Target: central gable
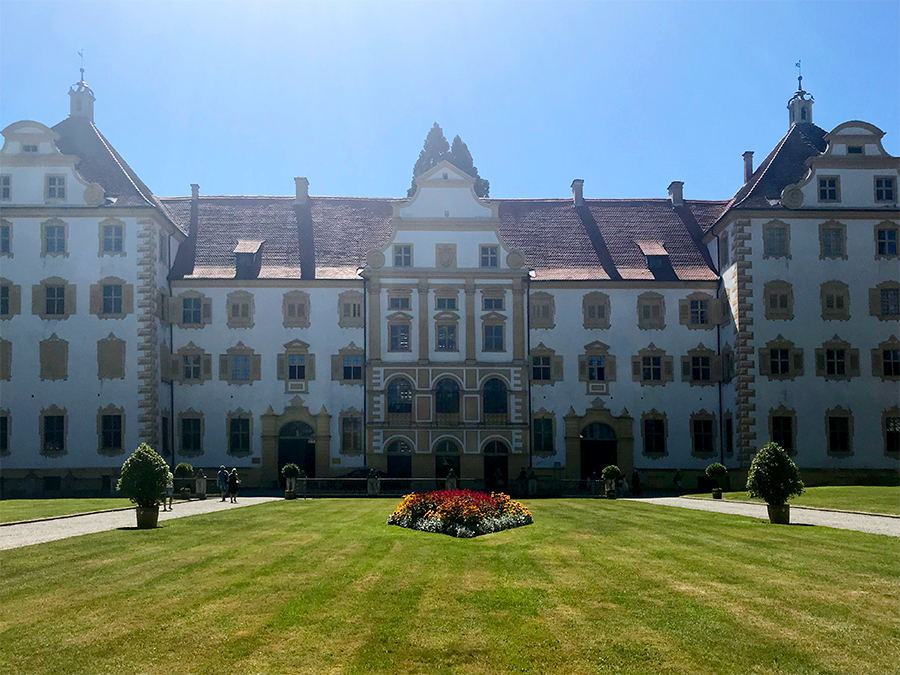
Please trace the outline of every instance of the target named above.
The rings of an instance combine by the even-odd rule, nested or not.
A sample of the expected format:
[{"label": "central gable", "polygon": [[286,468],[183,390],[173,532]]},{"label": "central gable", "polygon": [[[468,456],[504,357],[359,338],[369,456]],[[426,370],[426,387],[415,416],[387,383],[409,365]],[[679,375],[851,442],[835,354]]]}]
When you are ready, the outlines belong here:
[{"label": "central gable", "polygon": [[494,210],[491,206],[478,198],[474,190],[475,179],[459,169],[446,160],[416,178],[416,192],[410,200],[395,206],[395,214],[397,218],[404,220],[468,219],[490,220],[495,217]]}]

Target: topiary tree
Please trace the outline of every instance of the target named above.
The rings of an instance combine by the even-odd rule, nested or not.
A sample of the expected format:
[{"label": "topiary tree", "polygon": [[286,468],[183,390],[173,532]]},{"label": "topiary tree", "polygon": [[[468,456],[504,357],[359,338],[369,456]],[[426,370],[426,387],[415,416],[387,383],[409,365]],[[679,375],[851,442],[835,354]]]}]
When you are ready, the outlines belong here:
[{"label": "topiary tree", "polygon": [[123,496],[128,498],[139,507],[148,508],[156,506],[164,497],[169,471],[168,466],[163,458],[147,444],[142,443],[124,463],[121,470],[121,476],[117,485],[118,492]]},{"label": "topiary tree", "polygon": [[609,465],[603,469],[601,475],[604,480],[611,480],[615,481],[623,475],[621,471],[618,466],[614,465]]},{"label": "topiary tree", "polygon": [[296,478],[299,476],[300,472],[299,466],[293,463],[289,463],[284,465],[282,469],[282,475],[286,478]]},{"label": "topiary tree", "polygon": [[792,497],[802,494],[804,486],[797,467],[783,448],[774,442],[770,442],[759,451],[752,461],[748,474],[747,489],[751,497],[764,499],[770,506],[782,506]]},{"label": "topiary tree", "polygon": [[705,472],[708,477],[714,481],[718,488],[722,488],[725,479],[727,475],[727,468],[721,463],[716,462],[711,464],[706,468]]},{"label": "topiary tree", "polygon": [[190,478],[193,473],[193,468],[191,464],[185,462],[181,462],[175,467],[174,472],[174,477],[179,479],[186,478]]}]

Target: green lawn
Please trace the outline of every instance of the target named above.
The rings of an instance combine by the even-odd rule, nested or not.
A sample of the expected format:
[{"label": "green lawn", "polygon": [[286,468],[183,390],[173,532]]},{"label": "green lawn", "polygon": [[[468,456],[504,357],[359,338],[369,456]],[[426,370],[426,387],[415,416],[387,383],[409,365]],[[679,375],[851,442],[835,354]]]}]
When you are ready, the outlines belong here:
[{"label": "green lawn", "polygon": [[[806,488],[801,496],[789,500],[790,504],[832,509],[887,514],[900,515],[900,486],[829,486]],[[764,502],[749,497],[746,491],[724,492],[723,499]],[[707,495],[694,495],[699,498]]]},{"label": "green lawn", "polygon": [[0,553],[0,672],[25,674],[320,673],[531,673],[573,675],[593,673],[787,674],[894,673],[900,660],[900,571],[897,538],[823,528],[772,525],[760,520],[622,501],[550,500],[529,502],[536,524],[467,541],[384,525],[396,500],[322,500],[279,502],[170,521],[151,531],[112,531]]},{"label": "green lawn", "polygon": [[130,500],[123,498],[87,498],[85,499],[22,499],[0,500],[0,522],[9,522],[58,516],[131,506]]}]

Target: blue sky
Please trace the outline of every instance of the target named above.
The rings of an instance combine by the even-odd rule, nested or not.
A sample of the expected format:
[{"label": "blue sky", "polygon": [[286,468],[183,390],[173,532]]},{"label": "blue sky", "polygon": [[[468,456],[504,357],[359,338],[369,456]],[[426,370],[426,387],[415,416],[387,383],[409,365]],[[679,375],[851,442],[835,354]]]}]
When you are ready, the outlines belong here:
[{"label": "blue sky", "polygon": [[491,181],[491,197],[567,197],[572,178],[584,178],[586,197],[665,197],[669,181],[683,180],[687,198],[728,199],[742,181],[742,152],[753,149],[758,164],[788,129],[786,103],[796,88],[796,60],[803,59],[804,87],[815,96],[814,121],[827,130],[849,119],[863,119],[886,130],[885,148],[900,155],[900,2],[416,2],[412,3],[266,2],[54,2],[4,0],[0,2],[0,126],[27,118],[53,125],[68,114],[67,86],[78,79],[78,50],[85,49],[86,79],[97,95],[95,122],[156,195],[189,195],[189,183],[200,183],[202,194],[292,194],[294,176],[308,176],[312,195],[404,196],[428,128],[437,120],[450,140],[458,133],[469,146],[481,175]]}]

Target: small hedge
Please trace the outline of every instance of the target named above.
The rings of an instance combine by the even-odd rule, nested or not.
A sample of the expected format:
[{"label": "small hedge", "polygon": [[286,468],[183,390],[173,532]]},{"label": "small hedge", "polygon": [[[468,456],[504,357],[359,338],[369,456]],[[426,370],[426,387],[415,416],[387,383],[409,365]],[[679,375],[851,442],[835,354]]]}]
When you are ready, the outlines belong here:
[{"label": "small hedge", "polygon": [[118,493],[129,499],[140,507],[146,508],[155,506],[163,500],[169,475],[169,469],[164,459],[147,444],[141,444],[125,462],[122,467],[121,474],[117,487]]},{"label": "small hedge", "polygon": [[802,494],[804,487],[798,468],[783,448],[774,442],[770,442],[763,447],[753,459],[748,473],[747,488],[748,492],[751,497],[764,499],[771,506],[782,506],[792,497]]},{"label": "small hedge", "polygon": [[605,480],[616,480],[623,476],[623,474],[617,465],[609,465],[602,470],[602,478]]},{"label": "small hedge", "polygon": [[721,489],[727,475],[727,469],[722,463],[715,462],[706,467],[705,473],[708,477],[715,482],[717,488]]},{"label": "small hedge", "polygon": [[188,463],[183,462],[178,464],[175,468],[173,473],[174,477],[179,479],[190,478],[193,473],[193,469],[192,465]]},{"label": "small hedge", "polygon": [[293,463],[289,463],[284,465],[282,469],[282,475],[287,479],[296,478],[299,476],[300,472],[299,466]]},{"label": "small hedge", "polygon": [[405,496],[394,512],[387,520],[387,524],[423,531],[445,534],[462,538],[467,538],[531,524],[534,520],[526,507],[503,493],[486,493],[467,490],[446,490],[426,493],[414,493]]}]

